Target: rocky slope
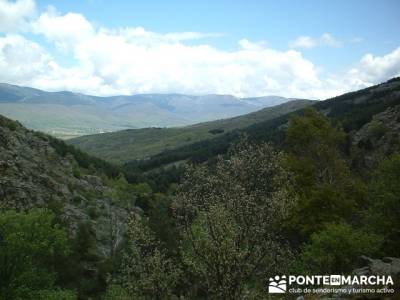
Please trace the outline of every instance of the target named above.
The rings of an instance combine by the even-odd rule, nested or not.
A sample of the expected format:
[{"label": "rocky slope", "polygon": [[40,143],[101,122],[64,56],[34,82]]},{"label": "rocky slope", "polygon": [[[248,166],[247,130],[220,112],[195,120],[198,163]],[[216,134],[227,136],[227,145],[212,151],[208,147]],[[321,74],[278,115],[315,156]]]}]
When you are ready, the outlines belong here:
[{"label": "rocky slope", "polygon": [[51,144],[49,138],[45,135],[28,130],[18,123],[0,115],[0,208],[10,208],[20,210],[26,210],[33,207],[45,207],[53,210],[56,214],[68,227],[72,238],[76,235],[79,227],[83,224],[89,228],[96,245],[96,256],[100,259],[105,259],[110,256],[121,241],[124,230],[124,222],[128,217],[128,212],[124,209],[112,204],[109,194],[111,190],[105,185],[100,177],[96,175],[95,171],[89,172],[80,168],[76,160],[70,155],[61,156]]},{"label": "rocky slope", "polygon": [[353,149],[355,149],[355,156],[360,167],[374,168],[379,161],[395,152],[400,151],[400,104],[389,108],[384,111],[373,116],[372,120],[364,125],[357,131],[352,134],[352,141]]}]

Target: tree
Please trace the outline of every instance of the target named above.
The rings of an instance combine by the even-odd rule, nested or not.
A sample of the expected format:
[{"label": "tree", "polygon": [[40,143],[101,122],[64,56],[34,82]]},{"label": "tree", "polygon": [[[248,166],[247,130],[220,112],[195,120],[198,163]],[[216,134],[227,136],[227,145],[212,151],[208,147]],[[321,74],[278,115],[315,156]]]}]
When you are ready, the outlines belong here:
[{"label": "tree", "polygon": [[281,155],[266,144],[258,145],[249,144],[245,138],[230,151],[228,159],[219,158],[215,167],[211,169],[204,165],[189,168],[179,189],[173,206],[182,236],[182,255],[185,268],[188,272],[184,278],[194,278],[190,285],[197,289],[197,295],[202,293],[214,299],[239,299],[245,294],[255,296],[265,284],[265,279],[268,273],[283,272],[283,266],[280,270],[277,264],[286,265],[290,257],[288,248],[282,243],[279,228],[282,221],[286,216],[293,200],[288,190],[288,175],[281,165]]},{"label": "tree", "polygon": [[356,206],[365,197],[365,188],[361,182],[352,178],[349,168],[340,151],[345,139],[344,131],[333,127],[328,119],[314,109],[310,108],[305,111],[304,116],[298,116],[291,119],[286,134],[286,164],[289,170],[293,173],[295,188],[299,198],[298,204],[291,215],[289,226],[296,234],[300,233],[303,240],[323,228],[326,223],[348,220],[353,217]]},{"label": "tree", "polygon": [[42,209],[35,209],[25,212],[7,211],[0,213],[0,293],[2,300],[21,299],[44,299],[41,295],[48,294],[58,295],[60,299],[74,299],[73,293],[66,291],[55,290],[54,286],[57,278],[56,269],[57,261],[61,260],[69,253],[68,240],[66,231],[55,223],[55,216],[49,211]]},{"label": "tree", "polygon": [[346,272],[350,272],[355,266],[358,257],[362,255],[377,255],[382,242],[382,237],[375,234],[368,233],[361,230],[352,228],[349,224],[341,223],[339,224],[329,224],[322,230],[311,235],[311,239],[303,248],[300,257],[300,273],[321,274],[342,274]]},{"label": "tree", "polygon": [[369,207],[366,212],[365,221],[367,228],[374,232],[384,236],[384,240],[383,249],[386,255],[390,255],[397,256],[400,248],[400,162],[400,153],[396,153],[381,162],[373,177],[370,187],[370,192]]},{"label": "tree", "polygon": [[133,299],[171,299],[174,289],[178,282],[180,271],[172,260],[165,255],[158,242],[149,228],[147,224],[147,219],[134,215],[129,223],[128,232],[128,245],[123,258],[122,267],[122,285],[124,289],[118,291],[121,293],[127,293]]}]

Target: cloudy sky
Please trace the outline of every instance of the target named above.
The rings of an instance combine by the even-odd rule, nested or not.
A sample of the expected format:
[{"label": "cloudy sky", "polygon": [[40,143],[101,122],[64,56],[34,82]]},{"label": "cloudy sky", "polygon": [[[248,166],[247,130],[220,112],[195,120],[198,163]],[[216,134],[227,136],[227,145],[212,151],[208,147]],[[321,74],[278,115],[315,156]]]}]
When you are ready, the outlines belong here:
[{"label": "cloudy sky", "polygon": [[400,1],[396,0],[277,1],[257,0],[145,1],[67,0],[63,1],[33,0],[0,0],[0,82],[29,86],[51,91],[66,90],[97,95],[108,95],[146,93],[229,94],[240,96],[278,95],[290,97],[323,99],[384,81],[400,74]]}]

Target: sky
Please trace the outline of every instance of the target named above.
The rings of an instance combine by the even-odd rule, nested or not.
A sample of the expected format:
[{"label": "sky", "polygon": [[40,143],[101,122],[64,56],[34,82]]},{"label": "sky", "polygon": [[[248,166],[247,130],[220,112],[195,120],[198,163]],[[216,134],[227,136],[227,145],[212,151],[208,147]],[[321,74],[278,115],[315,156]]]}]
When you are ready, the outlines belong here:
[{"label": "sky", "polygon": [[49,91],[65,90],[101,96],[146,93],[226,94],[242,97],[274,95],[299,98],[324,99],[385,81],[400,74],[400,1],[396,0],[303,0],[299,1],[279,0],[262,0],[142,1],[70,0],[61,1],[37,0],[0,0],[0,82],[33,87]]}]

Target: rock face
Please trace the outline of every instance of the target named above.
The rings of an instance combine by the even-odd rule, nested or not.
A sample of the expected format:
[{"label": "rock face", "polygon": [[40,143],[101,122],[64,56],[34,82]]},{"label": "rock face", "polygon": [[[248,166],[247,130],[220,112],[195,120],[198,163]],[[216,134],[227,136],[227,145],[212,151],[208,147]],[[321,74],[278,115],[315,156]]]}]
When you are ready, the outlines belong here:
[{"label": "rock face", "polygon": [[360,260],[362,267],[353,271],[353,275],[361,276],[362,275],[389,275],[395,278],[400,278],[400,258],[388,257],[382,259],[373,259],[365,256],[361,256]]},{"label": "rock face", "polygon": [[[373,259],[365,256],[361,256],[359,263],[361,267],[357,269],[355,269],[352,273],[353,276],[368,276],[372,275],[387,276],[391,276],[394,282],[394,286],[361,286],[354,285],[344,286],[340,287],[348,291],[345,293],[335,293],[331,299],[389,299],[400,299],[400,295],[398,293],[399,289],[400,271],[400,258],[388,257],[381,259]],[[377,294],[378,293],[362,294],[352,294],[353,288],[381,288],[394,289],[395,293]],[[320,299],[326,299],[325,297]]]},{"label": "rock face", "polygon": [[379,160],[397,151],[400,151],[400,105],[390,107],[383,112],[374,116],[372,121],[366,124],[352,136],[352,141],[353,147],[359,152],[357,156],[363,161],[358,162],[368,168],[374,168],[379,161]]},{"label": "rock face", "polygon": [[[382,259],[373,259],[366,256],[361,256],[359,259],[359,264],[360,268],[353,270],[352,275],[357,277],[374,275],[377,276],[391,276],[394,282],[394,286],[390,285],[386,286],[373,286],[357,285],[335,286],[333,287],[345,290],[347,292],[340,292],[332,294],[322,295],[318,295],[314,294],[296,297],[296,300],[315,300],[319,299],[324,300],[334,300],[346,299],[369,300],[379,300],[383,299],[388,300],[396,300],[400,299],[400,258],[390,257],[386,257]],[[394,293],[369,293],[367,294],[353,293],[353,289],[360,289],[363,288],[381,288],[394,289]],[[330,288],[333,286],[325,286]]]},{"label": "rock face", "polygon": [[127,211],[112,204],[111,199],[107,196],[111,190],[104,185],[101,178],[95,174],[81,174],[82,171],[75,160],[71,155],[62,156],[51,146],[49,138],[45,135],[27,130],[17,122],[8,119],[0,115],[0,208],[10,208],[20,210],[25,210],[35,207],[45,207],[50,209],[67,224],[72,238],[76,235],[79,227],[83,224],[89,227],[96,242],[96,256],[105,259],[111,255],[121,241],[125,231],[124,224],[128,217]]}]

